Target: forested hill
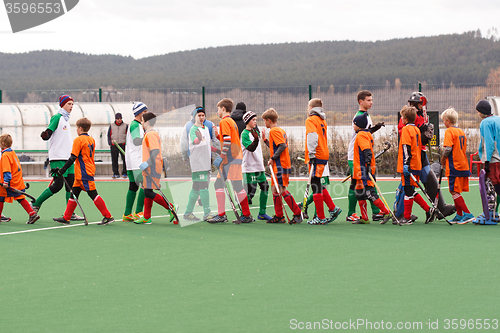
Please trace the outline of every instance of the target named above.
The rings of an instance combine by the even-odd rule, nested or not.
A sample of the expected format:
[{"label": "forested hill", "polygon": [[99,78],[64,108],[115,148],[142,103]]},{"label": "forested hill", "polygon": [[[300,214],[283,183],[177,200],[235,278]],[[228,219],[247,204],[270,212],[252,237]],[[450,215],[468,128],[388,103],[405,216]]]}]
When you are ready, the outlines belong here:
[{"label": "forested hill", "polygon": [[500,41],[479,37],[475,31],[467,33],[429,37],[397,39],[387,41],[367,42],[343,41],[230,46],[179,52],[139,59],[114,55],[92,55],[62,51],[37,51],[19,54],[0,53],[0,89],[9,90],[75,88],[94,88],[112,86],[116,88],[191,88],[204,86],[209,87],[253,87],[315,85],[385,85],[388,81],[392,86],[398,77],[403,84],[424,81],[428,84],[484,83],[491,69],[500,67]]}]

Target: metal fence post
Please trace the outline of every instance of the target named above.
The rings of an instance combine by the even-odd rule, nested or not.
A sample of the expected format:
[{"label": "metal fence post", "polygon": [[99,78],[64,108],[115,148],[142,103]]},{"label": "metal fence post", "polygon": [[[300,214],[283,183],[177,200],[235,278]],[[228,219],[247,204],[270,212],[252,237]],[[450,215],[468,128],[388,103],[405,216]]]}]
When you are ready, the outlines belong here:
[{"label": "metal fence post", "polygon": [[204,109],[205,107],[205,87],[202,87],[202,105]]},{"label": "metal fence post", "polygon": [[422,92],[422,85],[420,81],[418,83],[418,88],[419,90],[417,91]]},{"label": "metal fence post", "polygon": [[2,103],[2,90],[0,90],[0,103]]},{"label": "metal fence post", "polygon": [[312,98],[312,85],[309,85],[309,100],[313,99]]},{"label": "metal fence post", "polygon": [[99,88],[99,102],[102,102],[102,88]]}]

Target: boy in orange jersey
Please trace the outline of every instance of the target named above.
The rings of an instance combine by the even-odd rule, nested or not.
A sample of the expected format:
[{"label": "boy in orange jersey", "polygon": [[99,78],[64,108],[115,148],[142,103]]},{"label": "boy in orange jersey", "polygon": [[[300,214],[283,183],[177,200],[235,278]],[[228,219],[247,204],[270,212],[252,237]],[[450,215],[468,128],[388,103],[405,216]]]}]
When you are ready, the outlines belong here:
[{"label": "boy in orange jersey", "polygon": [[449,108],[442,113],[441,117],[446,127],[445,135],[443,144],[444,148],[444,152],[441,163],[446,169],[446,175],[449,181],[449,190],[454,201],[457,212],[456,216],[451,221],[452,223],[463,224],[474,218],[465,203],[461,193],[469,191],[469,178],[470,176],[469,165],[466,154],[467,140],[463,131],[457,127],[458,115],[454,108]]},{"label": "boy in orange jersey", "polygon": [[353,127],[356,133],[354,145],[353,166],[352,180],[350,189],[354,191],[360,207],[361,213],[361,218],[352,222],[354,224],[369,224],[366,199],[370,200],[380,211],[383,216],[383,225],[390,219],[390,213],[380,199],[369,176],[369,173],[373,175],[376,170],[376,164],[373,149],[373,137],[369,129],[367,129],[368,119],[367,112],[355,117],[353,121]]},{"label": "boy in orange jersey", "polygon": [[[306,132],[305,163],[309,163],[309,168],[314,168],[311,183],[312,192],[317,214],[308,224],[312,225],[327,224],[333,221],[338,217],[342,210],[338,207],[336,207],[327,189],[321,183],[321,179],[325,167],[329,158],[329,150],[327,144],[327,125],[321,99],[316,98],[310,100],[308,104],[308,117],[305,122]],[[329,211],[329,217],[325,217],[324,207],[323,203],[327,204]]]},{"label": "boy in orange jersey", "polygon": [[2,184],[0,188],[0,214],[2,213],[4,202],[8,202],[12,203],[14,199],[18,201],[29,215],[29,220],[25,223],[30,224],[34,223],[40,218],[32,208],[26,199],[24,195],[14,192],[11,188],[24,192],[25,188],[20,162],[15,152],[11,147],[13,142],[12,138],[9,134],[5,133],[0,136],[1,157],[0,160],[0,180]]},{"label": "boy in orange jersey", "polygon": [[[97,225],[106,225],[115,221],[106,206],[105,202],[98,194],[94,183],[95,167],[94,157],[95,153],[95,140],[87,134],[91,127],[91,121],[86,118],[80,118],[76,123],[78,137],[74,139],[70,158],[69,158],[61,169],[57,168],[52,169],[51,172],[54,178],[62,177],[68,169],[72,166],[75,161],[75,178],[72,189],[73,193],[77,199],[82,190],[87,193],[103,216],[103,220]],[[72,196],[68,201],[66,209],[63,217],[53,218],[54,221],[67,225],[70,224],[70,219],[77,205],[75,200]]]},{"label": "boy in orange jersey", "polygon": [[[212,223],[227,222],[227,217],[225,213],[225,200],[224,183],[226,179],[231,180],[238,200],[240,204],[242,212],[241,223],[249,223],[255,221],[250,213],[249,205],[246,191],[243,186],[242,175],[242,161],[243,155],[239,135],[238,128],[234,120],[230,117],[233,106],[232,100],[226,98],[218,102],[217,107],[217,114],[221,120],[219,126],[219,139],[221,143],[221,154],[214,161],[213,165],[219,170],[216,181],[214,185],[218,207],[218,215],[206,221]],[[222,172],[223,178],[220,177]]]},{"label": "boy in orange jersey", "polygon": [[262,117],[264,120],[266,128],[269,128],[269,140],[265,139],[264,131],[262,136],[266,144],[270,149],[270,158],[268,165],[273,168],[278,184],[275,184],[273,179],[271,179],[271,185],[273,196],[273,200],[275,211],[275,216],[270,220],[265,223],[285,223],[283,212],[283,202],[280,200],[277,188],[279,185],[279,192],[293,212],[294,216],[290,223],[294,224],[302,222],[301,211],[290,192],[286,188],[289,183],[289,175],[291,172],[291,162],[289,154],[287,138],[285,131],[281,128],[277,126],[278,114],[274,109],[270,108],[263,113]]},{"label": "boy in orange jersey", "polygon": [[420,131],[415,125],[417,111],[415,107],[408,106],[404,106],[400,112],[404,126],[401,131],[398,156],[397,172],[402,173],[402,184],[405,193],[404,200],[404,217],[398,221],[403,225],[412,225],[411,216],[413,201],[417,202],[426,213],[426,222],[429,222],[433,215],[433,211],[424,200],[415,190],[415,186],[419,186],[411,178],[412,173],[418,182],[419,181],[422,167],[421,160],[421,135]]},{"label": "boy in orange jersey", "polygon": [[[175,217],[170,209],[178,209],[174,204],[172,208],[169,205],[161,195],[154,192],[154,189],[159,189],[161,175],[163,168],[161,145],[159,134],[154,128],[156,121],[156,114],[149,112],[143,114],[143,121],[142,125],[144,130],[144,136],[142,142],[142,158],[143,162],[139,165],[143,173],[144,201],[144,215],[134,222],[137,224],[152,224],[151,212],[153,201],[170,211],[170,221],[172,221]],[[176,220],[174,224],[179,223]]]}]

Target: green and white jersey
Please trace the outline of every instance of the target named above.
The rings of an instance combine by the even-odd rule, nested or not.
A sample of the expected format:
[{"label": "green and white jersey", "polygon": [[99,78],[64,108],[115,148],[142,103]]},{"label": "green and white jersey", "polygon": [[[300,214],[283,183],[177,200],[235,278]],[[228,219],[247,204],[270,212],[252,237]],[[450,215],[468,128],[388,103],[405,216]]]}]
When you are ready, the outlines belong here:
[{"label": "green and white jersey", "polygon": [[[353,161],[354,159],[354,146],[356,135],[356,131],[355,133],[354,128],[352,128],[351,139],[349,144],[348,155],[348,159],[349,161]],[[369,114],[365,111],[359,111],[354,115],[353,119],[353,121],[356,116],[361,115],[366,112],[367,114],[367,120],[368,120],[366,129],[367,129],[373,125],[372,120]]]},{"label": "green and white jersey", "polygon": [[142,162],[142,141],[140,145],[135,145],[133,141],[136,138],[144,138],[144,131],[141,123],[134,119],[128,128],[126,136],[125,154],[125,158],[127,170],[139,170]]},{"label": "green and white jersey", "polygon": [[[241,132],[241,142],[243,154],[242,167],[242,173],[264,172],[265,168],[264,167],[263,156],[260,141],[255,150],[256,151],[251,152],[246,148],[254,142],[254,138],[249,130],[246,129]],[[257,130],[259,136],[260,138],[260,132]]]},{"label": "green and white jersey", "polygon": [[69,118],[67,122],[62,114],[58,113],[52,116],[49,124],[48,129],[52,130],[53,132],[49,140],[49,146],[48,150],[49,156],[49,161],[58,160],[68,160],[71,155],[72,146],[73,142],[70,127]]},{"label": "green and white jersey", "polygon": [[[189,135],[188,150],[189,148],[190,154],[189,159],[192,173],[196,172],[205,171],[211,170],[211,142],[210,133],[208,127],[206,126],[199,127],[195,125],[193,125],[190,130]],[[197,139],[196,132],[198,130],[202,133],[202,138],[199,144],[194,144],[194,140]]]}]

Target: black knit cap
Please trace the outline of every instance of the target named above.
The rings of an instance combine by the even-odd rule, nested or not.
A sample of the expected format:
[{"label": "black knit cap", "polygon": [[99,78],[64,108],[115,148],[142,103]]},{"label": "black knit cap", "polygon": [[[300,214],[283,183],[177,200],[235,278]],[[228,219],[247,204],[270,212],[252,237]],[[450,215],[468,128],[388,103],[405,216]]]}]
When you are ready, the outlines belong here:
[{"label": "black knit cap", "polygon": [[236,109],[246,111],[246,107],[245,103],[241,102],[239,102],[238,104],[237,102]]},{"label": "black knit cap", "polygon": [[353,119],[353,123],[362,129],[366,129],[366,128],[368,124],[368,120],[367,113],[365,112],[362,114],[357,116]]},{"label": "black knit cap", "polygon": [[486,100],[481,100],[477,103],[476,108],[476,110],[481,113],[486,115],[490,115],[491,113],[491,107],[490,103]]}]

